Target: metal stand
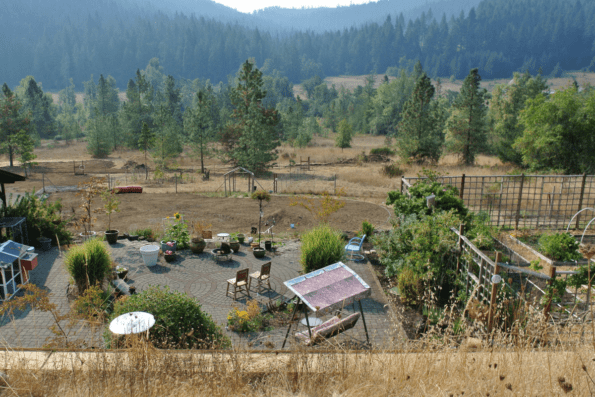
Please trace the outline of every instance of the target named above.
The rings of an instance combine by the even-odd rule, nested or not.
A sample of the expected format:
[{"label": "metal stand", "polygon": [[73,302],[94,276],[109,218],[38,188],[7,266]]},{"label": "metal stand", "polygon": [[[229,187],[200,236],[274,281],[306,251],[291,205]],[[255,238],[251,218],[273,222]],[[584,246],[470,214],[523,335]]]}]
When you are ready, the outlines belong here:
[{"label": "metal stand", "polygon": [[[293,311],[287,331],[285,337],[284,341],[282,345],[282,349],[283,349],[286,343],[286,341],[290,332],[291,327],[293,323],[293,320],[296,314],[299,304],[303,302],[298,297],[298,301],[297,301]],[[311,339],[312,337],[311,328],[309,322],[308,316],[307,315],[307,311],[306,304],[303,304],[303,309],[305,316],[306,319],[309,336]]]}]

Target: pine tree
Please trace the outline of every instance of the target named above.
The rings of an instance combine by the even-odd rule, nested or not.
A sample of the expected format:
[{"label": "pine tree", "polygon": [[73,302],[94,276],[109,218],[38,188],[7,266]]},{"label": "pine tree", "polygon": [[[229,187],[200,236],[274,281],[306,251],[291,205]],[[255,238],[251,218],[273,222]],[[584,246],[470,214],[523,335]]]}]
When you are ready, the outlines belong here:
[{"label": "pine tree", "polygon": [[418,80],[412,93],[409,99],[404,105],[401,120],[398,126],[397,145],[397,150],[401,159],[412,159],[415,161],[422,162],[428,160],[437,162],[441,154],[443,139],[443,135],[442,130],[444,121],[438,108],[438,103],[432,100],[435,92],[430,79],[424,72]]},{"label": "pine tree", "polygon": [[346,119],[342,119],[338,126],[338,134],[336,138],[335,146],[342,149],[351,147],[351,142],[353,134],[353,130],[351,125]]},{"label": "pine tree", "polygon": [[195,152],[200,157],[201,165],[201,173],[205,174],[204,157],[210,152],[210,145],[214,138],[215,121],[213,115],[213,102],[212,93],[208,90],[199,89],[196,95],[193,108],[188,108],[185,113],[184,128],[187,134]]},{"label": "pine tree", "polygon": [[226,132],[222,135],[223,143],[226,148],[226,156],[237,165],[244,167],[254,172],[261,172],[265,170],[267,164],[277,158],[275,150],[280,142],[276,127],[280,121],[276,110],[264,108],[261,103],[267,93],[262,88],[262,73],[247,60],[242,66],[239,72],[237,86],[232,90],[230,99],[235,107],[232,116],[234,122],[229,125]]},{"label": "pine tree", "polygon": [[451,113],[446,123],[446,144],[449,151],[458,155],[461,159],[463,163],[469,165],[474,164],[476,155],[486,147],[487,133],[486,119],[487,107],[485,102],[486,90],[480,88],[480,83],[481,79],[477,68],[473,68],[464,81],[460,93],[455,100],[451,108]]},{"label": "pine tree", "polygon": [[144,153],[144,163],[146,174],[146,179],[148,179],[147,151],[151,149],[154,145],[155,141],[155,135],[149,128],[146,122],[143,121],[141,131],[139,138],[139,147]]},{"label": "pine tree", "polygon": [[18,153],[29,151],[29,144],[31,140],[29,133],[30,123],[30,113],[25,113],[21,111],[22,104],[10,89],[6,83],[4,83],[0,100],[0,148],[3,152],[7,152],[9,156],[9,163],[12,168],[13,165],[14,155]]}]

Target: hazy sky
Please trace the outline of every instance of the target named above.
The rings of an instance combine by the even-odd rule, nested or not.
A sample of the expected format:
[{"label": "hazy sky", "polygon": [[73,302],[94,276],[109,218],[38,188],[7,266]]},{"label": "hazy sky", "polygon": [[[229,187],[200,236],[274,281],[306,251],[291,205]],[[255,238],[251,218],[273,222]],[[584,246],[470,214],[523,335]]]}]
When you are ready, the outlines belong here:
[{"label": "hazy sky", "polygon": [[245,0],[213,0],[216,2],[238,10],[238,11],[247,13],[268,7],[277,6],[284,8],[320,7],[337,7],[338,5],[345,6],[352,4],[359,4],[371,2],[371,0],[292,0],[253,0],[249,1]]}]

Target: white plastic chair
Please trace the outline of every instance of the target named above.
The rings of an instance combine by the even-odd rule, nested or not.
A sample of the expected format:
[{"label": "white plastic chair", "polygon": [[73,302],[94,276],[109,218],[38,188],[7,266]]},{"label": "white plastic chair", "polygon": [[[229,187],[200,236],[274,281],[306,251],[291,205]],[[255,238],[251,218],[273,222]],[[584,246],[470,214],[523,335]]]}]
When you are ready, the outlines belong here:
[{"label": "white plastic chair", "polygon": [[348,244],[345,246],[345,250],[346,254],[350,254],[350,260],[355,261],[360,261],[365,259],[362,253],[362,246],[365,239],[366,235],[361,236],[363,237],[355,237],[349,240]]}]

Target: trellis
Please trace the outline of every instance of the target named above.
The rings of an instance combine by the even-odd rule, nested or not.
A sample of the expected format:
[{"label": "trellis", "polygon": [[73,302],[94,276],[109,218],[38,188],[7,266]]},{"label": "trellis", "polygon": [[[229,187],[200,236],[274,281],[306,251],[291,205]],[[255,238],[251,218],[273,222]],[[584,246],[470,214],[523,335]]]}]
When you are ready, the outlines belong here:
[{"label": "trellis", "polygon": [[256,184],[254,173],[242,167],[237,167],[224,174],[224,186],[225,196],[227,197],[228,193],[235,192],[237,191],[237,176],[243,174],[247,174],[248,178],[247,185],[249,193],[253,192]]}]

